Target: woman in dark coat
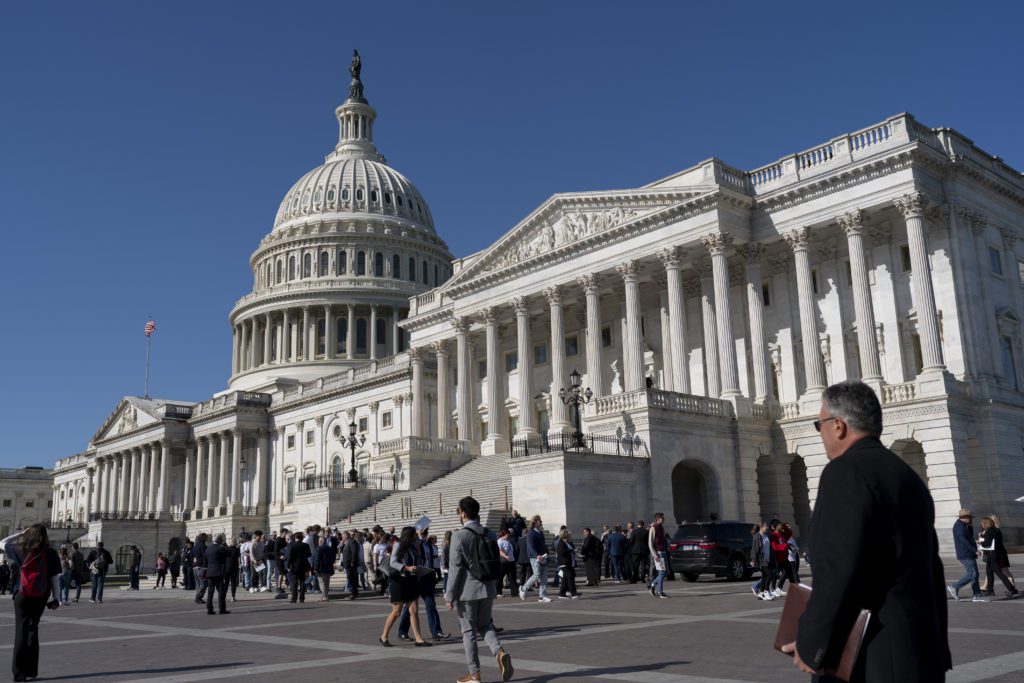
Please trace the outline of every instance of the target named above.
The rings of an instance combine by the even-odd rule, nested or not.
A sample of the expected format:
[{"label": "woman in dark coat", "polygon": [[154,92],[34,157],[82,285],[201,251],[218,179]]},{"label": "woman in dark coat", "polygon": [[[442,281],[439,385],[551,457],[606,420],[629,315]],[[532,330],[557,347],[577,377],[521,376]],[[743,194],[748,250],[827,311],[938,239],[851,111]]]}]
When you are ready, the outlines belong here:
[{"label": "woman in dark coat", "polygon": [[576,589],[576,564],[575,549],[570,532],[565,529],[560,535],[555,545],[558,569],[561,573],[562,577],[559,594],[559,599],[577,599],[582,596]]},{"label": "woman in dark coat", "polygon": [[284,551],[289,577],[289,583],[291,591],[290,603],[304,602],[306,589],[305,580],[311,568],[310,560],[311,556],[311,549],[303,540],[304,536],[302,532],[296,531]]},{"label": "woman in dark coat", "polygon": [[1018,591],[1008,577],[1009,562],[1001,531],[996,524],[995,518],[991,516],[982,517],[981,548],[984,552],[986,566],[987,586],[990,594],[994,592],[994,576],[998,575],[1007,591],[1006,598],[1016,597]]},{"label": "woman in dark coat", "polygon": [[227,547],[228,557],[225,569],[225,575],[224,580],[230,591],[231,601],[236,603],[236,593],[238,581],[240,561],[240,549],[236,539],[232,538],[229,542]]}]

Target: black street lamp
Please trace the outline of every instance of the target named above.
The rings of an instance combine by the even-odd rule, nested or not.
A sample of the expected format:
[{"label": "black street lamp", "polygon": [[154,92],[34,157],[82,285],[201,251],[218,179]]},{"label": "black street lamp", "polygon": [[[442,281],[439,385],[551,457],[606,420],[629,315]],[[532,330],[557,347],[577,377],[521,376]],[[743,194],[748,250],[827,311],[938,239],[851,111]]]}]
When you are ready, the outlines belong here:
[{"label": "black street lamp", "polygon": [[573,435],[573,443],[575,448],[584,448],[584,441],[581,426],[580,406],[589,403],[594,395],[591,388],[581,388],[581,375],[575,368],[570,375],[570,387],[568,391],[563,387],[559,392],[559,397],[563,404],[572,404],[574,409],[574,423],[575,431]]},{"label": "black street lamp", "polygon": [[73,527],[73,520],[69,517],[65,522],[65,526],[67,530],[66,540],[65,545],[70,545],[70,531]]},{"label": "black street lamp", "polygon": [[349,434],[344,443],[351,449],[351,468],[348,472],[348,482],[354,484],[358,483],[358,472],[355,467],[355,453],[357,446],[362,446],[365,442],[365,435],[360,434],[357,439],[356,433],[358,428],[354,421],[349,424]]}]

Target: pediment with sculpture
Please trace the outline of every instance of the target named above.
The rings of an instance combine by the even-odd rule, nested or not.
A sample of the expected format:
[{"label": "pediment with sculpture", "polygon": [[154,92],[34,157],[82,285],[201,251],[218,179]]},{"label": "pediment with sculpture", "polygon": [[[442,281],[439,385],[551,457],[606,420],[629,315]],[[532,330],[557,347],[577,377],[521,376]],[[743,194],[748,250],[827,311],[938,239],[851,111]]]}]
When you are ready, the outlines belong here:
[{"label": "pediment with sculpture", "polygon": [[158,415],[152,413],[158,407],[155,401],[133,397],[125,397],[117,406],[91,440],[94,442],[115,437],[133,432],[142,427],[161,422]]}]

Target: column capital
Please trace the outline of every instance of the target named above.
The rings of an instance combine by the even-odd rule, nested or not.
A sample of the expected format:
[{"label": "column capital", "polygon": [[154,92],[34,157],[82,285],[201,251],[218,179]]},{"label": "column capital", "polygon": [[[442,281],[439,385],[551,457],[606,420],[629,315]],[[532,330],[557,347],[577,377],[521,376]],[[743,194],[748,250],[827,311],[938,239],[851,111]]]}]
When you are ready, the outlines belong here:
[{"label": "column capital", "polygon": [[511,301],[512,308],[517,316],[528,316],[529,314],[527,301],[526,301],[525,297],[519,296],[515,296]]},{"label": "column capital", "polygon": [[673,246],[662,249],[658,252],[658,256],[666,270],[673,269],[677,269],[681,267],[681,258],[684,253],[679,247]]},{"label": "column capital", "polygon": [[367,404],[369,409],[372,414],[377,414],[379,407],[379,401],[371,401]]},{"label": "column capital", "polygon": [[893,200],[893,203],[906,219],[917,217],[924,217],[933,203],[925,193],[916,191],[915,192],[907,193],[900,197]]},{"label": "column capital", "polygon": [[710,256],[722,255],[726,254],[733,242],[733,237],[728,233],[722,232],[706,235],[701,239]]},{"label": "column capital", "polygon": [[450,352],[449,346],[447,340],[439,340],[432,343],[431,348],[436,356],[443,356],[447,357]]},{"label": "column capital", "polygon": [[582,275],[577,278],[577,284],[584,290],[585,294],[597,294],[599,287],[599,278],[596,274],[590,273]]},{"label": "column capital", "polygon": [[467,334],[471,323],[469,319],[464,316],[455,316],[452,320],[452,326],[457,334]]},{"label": "column capital", "polygon": [[321,416],[316,416],[315,421],[318,428],[322,428],[323,424],[324,424],[325,418],[324,416],[320,415]]},{"label": "column capital", "polygon": [[490,325],[496,325],[498,321],[498,313],[495,307],[491,306],[484,308],[479,312],[485,324]]},{"label": "column capital", "polygon": [[638,268],[636,260],[630,260],[616,266],[616,270],[620,277],[627,283],[636,283],[638,276]]},{"label": "column capital", "polygon": [[286,426],[278,426],[277,425],[276,430],[282,438],[285,434],[286,430]]},{"label": "column capital", "polygon": [[563,303],[563,291],[559,286],[555,285],[544,289],[543,293],[550,307],[559,306]]},{"label": "column capital", "polygon": [[412,347],[407,350],[412,363],[419,363],[423,361],[424,357],[424,347]]},{"label": "column capital", "polygon": [[356,408],[352,407],[346,409],[346,416],[349,422],[354,422],[356,414]]},{"label": "column capital", "polygon": [[379,304],[375,303],[371,303],[369,306],[372,312],[376,314],[378,312],[379,308]]},{"label": "column capital", "polygon": [[1007,226],[1002,226],[998,228],[1002,238],[1004,248],[1008,250],[1013,250],[1015,242],[1018,238],[1016,231]]},{"label": "column capital", "polygon": [[856,209],[836,217],[840,227],[848,237],[864,234],[865,228],[865,212],[860,209]]},{"label": "column capital", "polygon": [[[396,394],[392,399],[393,403],[397,406],[401,407],[405,401],[405,394]],[[354,410],[353,415],[354,417]]]},{"label": "column capital", "polygon": [[801,226],[781,235],[787,244],[794,253],[801,251],[807,251],[810,243],[810,230],[805,226]]},{"label": "column capital", "polygon": [[766,245],[759,242],[749,242],[739,246],[736,251],[746,260],[748,264],[753,264],[759,262],[767,250]]}]

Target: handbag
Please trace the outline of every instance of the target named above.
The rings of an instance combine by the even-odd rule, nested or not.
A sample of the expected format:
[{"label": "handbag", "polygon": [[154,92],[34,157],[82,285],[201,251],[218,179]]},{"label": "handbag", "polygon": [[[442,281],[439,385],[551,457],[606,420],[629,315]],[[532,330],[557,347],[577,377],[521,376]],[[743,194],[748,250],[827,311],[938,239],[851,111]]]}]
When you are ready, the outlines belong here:
[{"label": "handbag", "polygon": [[[791,584],[783,609],[773,647],[781,652],[784,645],[797,640],[798,622],[805,609],[811,593],[811,588],[803,584]],[[839,660],[834,669],[827,668],[823,672],[842,681],[850,681],[871,616],[870,610],[861,610],[846,640]]]}]

